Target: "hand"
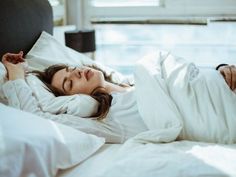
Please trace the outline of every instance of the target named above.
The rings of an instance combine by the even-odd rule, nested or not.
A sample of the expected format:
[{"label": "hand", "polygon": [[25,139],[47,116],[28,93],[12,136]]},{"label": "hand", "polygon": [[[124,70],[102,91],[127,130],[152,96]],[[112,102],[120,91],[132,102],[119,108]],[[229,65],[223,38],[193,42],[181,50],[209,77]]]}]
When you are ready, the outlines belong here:
[{"label": "hand", "polygon": [[228,66],[223,66],[219,68],[220,73],[221,73],[225,80],[227,84],[233,92],[236,88],[236,67],[233,65],[226,65]]},{"label": "hand", "polygon": [[23,53],[22,51],[17,54],[9,53],[4,54],[2,58],[2,61],[7,70],[7,74],[8,80],[24,79],[25,77],[25,65],[23,57]]},{"label": "hand", "polygon": [[11,53],[7,53],[3,55],[2,60],[3,61],[7,61],[11,63],[16,64],[20,62],[24,62],[23,53],[23,51],[21,51],[17,54]]}]

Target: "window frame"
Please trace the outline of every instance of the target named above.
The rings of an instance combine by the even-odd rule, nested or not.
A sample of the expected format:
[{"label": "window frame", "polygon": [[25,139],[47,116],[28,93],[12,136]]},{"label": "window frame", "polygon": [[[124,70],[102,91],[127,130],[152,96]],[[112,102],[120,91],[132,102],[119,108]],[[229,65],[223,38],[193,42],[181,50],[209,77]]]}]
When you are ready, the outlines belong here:
[{"label": "window frame", "polygon": [[138,20],[145,21],[155,19],[170,19],[199,18],[230,17],[236,17],[236,1],[232,0],[224,0],[224,2],[221,0],[198,0],[200,1],[192,0],[177,0],[179,1],[171,0],[160,0],[160,6],[137,6],[131,7],[133,6],[109,7],[97,7],[91,6],[90,0],[86,0],[86,15],[92,22],[107,21],[113,20],[117,21],[128,20]]}]

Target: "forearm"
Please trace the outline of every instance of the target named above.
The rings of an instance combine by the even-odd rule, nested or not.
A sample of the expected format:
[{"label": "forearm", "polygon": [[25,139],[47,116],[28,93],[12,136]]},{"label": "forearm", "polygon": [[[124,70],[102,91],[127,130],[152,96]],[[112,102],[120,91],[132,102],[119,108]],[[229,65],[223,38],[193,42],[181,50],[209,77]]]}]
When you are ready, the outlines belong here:
[{"label": "forearm", "polygon": [[31,89],[27,84],[25,80],[25,75],[27,63],[24,62],[23,56],[23,52],[19,52],[18,54],[11,53],[7,53],[2,57],[2,61],[7,71],[7,76],[8,80],[2,87],[4,94],[7,98],[9,106],[11,106],[25,111],[30,112],[49,119],[54,120],[58,122],[63,123],[63,121],[62,116],[58,116],[45,112],[43,112],[38,104],[38,102],[34,96],[33,97],[33,93]]},{"label": "forearm", "polygon": [[9,81],[4,84],[3,87],[3,91],[5,95],[7,98],[9,106],[29,112],[33,113],[39,116],[49,119],[54,120],[58,122],[63,123],[62,116],[59,116],[55,115],[45,112],[42,111],[36,99],[33,95],[33,93],[30,87],[29,87],[24,79],[18,79],[10,81]]}]

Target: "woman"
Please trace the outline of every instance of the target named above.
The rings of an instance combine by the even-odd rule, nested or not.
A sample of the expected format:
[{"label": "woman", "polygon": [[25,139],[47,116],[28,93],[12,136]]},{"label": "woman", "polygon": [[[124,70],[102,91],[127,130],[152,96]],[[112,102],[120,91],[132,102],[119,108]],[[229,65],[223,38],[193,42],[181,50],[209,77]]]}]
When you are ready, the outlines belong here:
[{"label": "woman", "polygon": [[[81,93],[91,95],[100,102],[100,107],[97,114],[95,116],[99,119],[103,119],[109,117],[111,112],[122,113],[116,116],[121,117],[122,115],[130,118],[130,122],[129,126],[137,125],[133,129],[137,130],[132,132],[134,135],[140,132],[147,130],[147,128],[140,117],[135,98],[131,91],[129,91],[131,87],[127,85],[119,85],[110,81],[102,71],[90,67],[76,68],[70,68],[64,65],[56,65],[50,67],[43,72],[35,72],[49,87],[55,95],[72,95],[77,93]],[[8,54],[4,55],[2,60],[8,71],[8,80],[24,79],[24,70],[22,66],[22,62],[24,61],[22,51],[18,54]],[[221,65],[217,67],[224,78],[229,87],[233,90],[236,88],[236,70],[235,66]],[[117,96],[116,93],[122,93],[118,97],[122,97],[122,94],[126,101],[132,100],[130,104],[125,105],[121,104],[117,107],[111,105],[113,100],[115,103],[117,100]],[[132,112],[125,113],[121,111],[127,109],[128,109]],[[129,121],[127,118],[125,121]]]},{"label": "woman", "polygon": [[[22,51],[18,54],[6,54],[2,57],[2,61],[7,69],[8,71],[8,81],[3,86],[3,90],[8,100],[10,106],[30,112],[54,121],[68,125],[74,128],[106,138],[106,142],[113,143],[122,143],[129,138],[134,136],[139,133],[147,130],[147,128],[143,122],[138,112],[136,101],[134,97],[133,87],[125,84],[119,85],[112,81],[111,77],[103,72],[93,68],[69,68],[63,65],[50,66],[46,75],[39,72],[34,72],[41,78],[43,78],[45,83],[55,95],[69,95],[79,90],[83,93],[91,94],[101,105],[96,114],[91,116],[98,118],[93,120],[85,119],[81,119],[73,116],[61,114],[55,116],[41,110],[38,106],[38,102],[33,96],[32,90],[29,87],[25,81],[25,72],[23,55]],[[64,74],[69,78],[79,82],[74,84],[69,80],[65,80]],[[51,84],[51,80],[55,72],[60,71],[53,81],[53,87]],[[70,86],[74,87],[71,93]],[[88,91],[84,86],[89,87]],[[83,86],[83,90],[81,91],[81,85]],[[65,85],[62,86],[63,80]]]}]

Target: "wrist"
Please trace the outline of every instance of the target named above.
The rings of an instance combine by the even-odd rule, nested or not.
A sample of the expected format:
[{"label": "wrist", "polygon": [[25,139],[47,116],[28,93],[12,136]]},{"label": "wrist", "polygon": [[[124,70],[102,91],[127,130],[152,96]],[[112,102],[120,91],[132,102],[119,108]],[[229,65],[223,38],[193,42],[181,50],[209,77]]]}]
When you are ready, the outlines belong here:
[{"label": "wrist", "polygon": [[9,80],[13,80],[11,81],[15,80],[20,79],[25,79],[24,75],[20,74],[12,74],[14,75],[9,74],[8,79]]}]

